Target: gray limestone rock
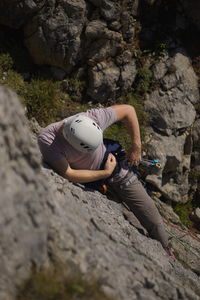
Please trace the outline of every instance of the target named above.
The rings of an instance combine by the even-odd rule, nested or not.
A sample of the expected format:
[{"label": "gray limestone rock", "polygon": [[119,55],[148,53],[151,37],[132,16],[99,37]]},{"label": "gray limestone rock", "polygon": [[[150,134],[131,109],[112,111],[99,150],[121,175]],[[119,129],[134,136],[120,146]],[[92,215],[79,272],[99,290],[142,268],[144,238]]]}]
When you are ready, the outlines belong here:
[{"label": "gray limestone rock", "polygon": [[172,87],[168,92],[163,94],[160,90],[153,91],[145,102],[145,110],[149,113],[151,125],[156,129],[162,132],[167,135],[176,134],[181,130],[191,126],[195,120],[196,112],[194,107],[189,100],[187,91],[184,86],[183,91],[178,87]]},{"label": "gray limestone rock", "polygon": [[52,66],[58,67],[64,70],[68,73],[72,71],[72,67],[76,65],[79,55],[81,41],[80,36],[85,23],[86,5],[84,0],[70,1],[72,0],[63,1],[59,1],[59,4],[52,0],[49,5],[45,5],[41,11],[32,19],[28,22],[24,28],[25,39],[25,43],[36,64],[42,65],[46,64]]},{"label": "gray limestone rock", "polygon": [[24,115],[24,111],[19,103],[16,95],[11,91],[1,86],[0,91],[0,163],[1,165],[0,178],[1,195],[0,200],[1,211],[0,218],[0,263],[1,267],[0,276],[0,299],[5,299],[14,292],[15,285],[22,283],[29,275],[33,266],[39,267],[44,263],[47,257],[47,215],[45,211],[45,202],[51,197],[48,193],[48,188],[43,176],[40,173],[40,156],[38,152],[37,146],[31,137],[28,127],[28,123]]},{"label": "gray limestone rock", "polygon": [[155,90],[150,94],[145,103],[146,110],[149,112],[152,126],[167,135],[176,134],[180,130],[191,126],[195,119],[196,113],[194,105],[199,101],[199,96],[197,76],[196,76],[189,60],[184,54],[179,52],[174,55],[173,59],[167,59],[167,56],[154,67],[153,72],[156,80],[160,81],[160,88]]},{"label": "gray limestone rock", "polygon": [[191,186],[188,180],[191,164],[191,157],[195,159],[197,166],[198,162],[198,151],[195,145],[198,145],[198,122],[194,124],[196,116],[195,104],[199,102],[199,94],[197,77],[191,65],[190,61],[182,50],[178,50],[172,58],[165,56],[161,58],[160,62],[153,67],[153,73],[154,77],[159,83],[159,88],[151,92],[147,97],[145,103],[146,110],[149,114],[153,131],[151,130],[153,137],[148,145],[148,152],[151,157],[160,159],[162,166],[159,175],[148,175],[147,180],[157,187],[167,198],[173,201],[184,202],[188,201],[188,193]]},{"label": "gray limestone rock", "polygon": [[90,96],[100,102],[103,102],[110,98],[114,98],[116,94],[117,90],[117,83],[119,79],[120,75],[120,71],[118,67],[113,63],[101,62],[94,67],[90,69],[89,75],[90,81],[90,85],[87,92]]},{"label": "gray limestone rock", "polygon": [[185,153],[185,149],[187,144],[187,136],[184,134],[176,137],[172,135],[167,137],[151,132],[151,138],[148,144],[148,156],[152,159],[158,159],[162,167],[154,174],[147,175],[146,180],[158,188],[164,196],[168,199],[172,201],[179,202],[186,202],[188,199],[189,184],[188,183],[188,177],[190,166],[191,152],[189,155]]}]

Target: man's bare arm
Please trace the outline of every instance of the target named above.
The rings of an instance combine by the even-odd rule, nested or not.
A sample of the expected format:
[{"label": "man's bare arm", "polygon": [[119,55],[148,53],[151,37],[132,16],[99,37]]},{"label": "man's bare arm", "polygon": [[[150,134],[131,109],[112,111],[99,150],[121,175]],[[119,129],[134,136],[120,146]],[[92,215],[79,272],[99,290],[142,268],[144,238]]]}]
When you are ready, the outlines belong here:
[{"label": "man's bare arm", "polygon": [[128,152],[128,160],[129,158],[132,164],[137,164],[141,159],[141,143],[140,130],[138,120],[136,113],[136,112],[133,106],[125,104],[121,104],[123,105],[114,105],[111,107],[115,110],[117,121],[123,121],[131,137],[132,142],[132,146]]},{"label": "man's bare arm", "polygon": [[51,163],[52,168],[59,174],[63,177],[74,183],[85,183],[94,181],[110,177],[116,165],[116,161],[115,157],[111,154],[109,154],[108,158],[105,164],[105,166],[103,170],[80,170],[72,169],[69,165],[65,158],[61,159],[61,160]]}]

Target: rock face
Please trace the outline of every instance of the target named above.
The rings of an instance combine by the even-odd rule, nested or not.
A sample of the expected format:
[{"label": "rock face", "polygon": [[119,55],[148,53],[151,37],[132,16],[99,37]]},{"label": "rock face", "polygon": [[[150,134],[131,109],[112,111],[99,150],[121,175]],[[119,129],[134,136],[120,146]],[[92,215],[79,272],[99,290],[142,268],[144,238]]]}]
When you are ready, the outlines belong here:
[{"label": "rock face", "polygon": [[[57,260],[64,265],[74,264],[81,269],[83,276],[88,277],[99,274],[99,279],[105,292],[111,294],[120,299],[187,299],[200,299],[199,278],[197,274],[200,274],[199,255],[199,242],[189,236],[185,237],[192,246],[192,251],[186,251],[183,240],[180,248],[178,242],[174,238],[174,246],[179,252],[179,256],[191,269],[186,269],[177,261],[172,263],[159,243],[142,235],[124,219],[122,211],[124,210],[122,205],[96,192],[84,190],[82,186],[72,184],[48,169],[40,167],[41,162],[36,140],[28,128],[26,118],[15,94],[0,86],[0,102],[1,180],[1,196],[0,201],[1,209],[0,262],[1,266],[0,279],[0,298],[6,300],[14,299],[15,288],[20,285],[31,272],[31,267],[47,265]],[[179,222],[177,218],[168,207],[157,199],[156,202],[159,208],[171,222]],[[178,231],[166,225],[169,230],[178,235]],[[33,122],[31,128],[35,127]]]},{"label": "rock face", "polygon": [[81,41],[80,37],[85,21],[86,5],[84,0],[80,0],[76,1],[59,1],[58,6],[56,1],[49,1],[49,5],[45,5],[41,11],[24,27],[25,37],[25,42],[34,60],[38,64],[46,64],[62,68],[68,72],[70,72],[79,59],[79,54],[81,45]]},{"label": "rock face", "polygon": [[0,260],[1,267],[0,282],[0,299],[7,299],[8,295],[13,293],[14,284],[23,281],[29,273],[33,265],[40,266],[45,260],[47,253],[46,241],[47,237],[47,216],[45,212],[45,203],[51,197],[47,194],[48,188],[43,177],[40,173],[40,165],[39,154],[30,136],[27,126],[27,122],[22,109],[15,94],[9,90],[2,87],[0,89],[0,145],[1,143],[0,154],[1,170],[0,177],[1,195],[0,199],[1,211],[0,219],[1,223]]},{"label": "rock face", "polygon": [[194,106],[199,100],[198,82],[189,60],[181,50],[175,54],[173,58],[165,57],[154,67],[154,76],[160,87],[149,94],[145,103],[145,107],[150,116],[150,123],[152,127],[150,131],[151,138],[148,144],[148,155],[151,157],[157,157],[160,161],[162,167],[159,174],[147,176],[147,180],[153,184],[169,199],[176,202],[187,202],[188,198],[188,193],[190,186],[188,183],[188,176],[190,169],[191,156],[193,152],[192,141],[192,128],[196,115],[196,111]]}]

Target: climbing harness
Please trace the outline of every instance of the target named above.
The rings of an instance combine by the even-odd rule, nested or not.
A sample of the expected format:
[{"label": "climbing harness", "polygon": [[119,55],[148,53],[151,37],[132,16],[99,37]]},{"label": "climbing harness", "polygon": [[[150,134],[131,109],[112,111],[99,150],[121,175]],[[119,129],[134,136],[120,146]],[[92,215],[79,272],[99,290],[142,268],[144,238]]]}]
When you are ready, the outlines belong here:
[{"label": "climbing harness", "polygon": [[119,143],[119,142],[109,139],[103,139],[103,142],[106,149],[103,160],[100,166],[100,170],[103,170],[108,157],[109,153],[112,153],[115,157],[117,161],[117,164],[112,174],[109,178],[104,179],[91,182],[87,183],[84,184],[86,188],[90,188],[96,190],[97,190],[104,194],[107,192],[107,185],[110,178],[112,176],[113,176],[120,171],[121,166],[120,162],[124,160],[126,156],[125,150],[122,147]]},{"label": "climbing harness", "polygon": [[84,183],[85,187],[97,190],[104,194],[107,192],[107,185],[109,181],[110,177],[112,177],[117,173],[120,171],[122,163],[122,162],[127,164],[126,165],[129,169],[129,171],[133,172],[133,176],[125,183],[125,186],[127,186],[133,182],[137,177],[142,183],[145,187],[145,181],[143,181],[142,177],[144,177],[148,174],[149,174],[154,170],[161,168],[161,164],[160,164],[158,159],[150,160],[146,159],[142,159],[138,165],[136,166],[129,167],[129,163],[126,159],[126,153],[118,141],[116,141],[109,139],[103,139],[104,146],[106,147],[106,152],[105,152],[103,160],[100,167],[101,170],[104,169],[105,161],[106,163],[109,153],[112,153],[115,157],[117,161],[117,164],[112,174],[109,178],[96,181],[87,183]]}]

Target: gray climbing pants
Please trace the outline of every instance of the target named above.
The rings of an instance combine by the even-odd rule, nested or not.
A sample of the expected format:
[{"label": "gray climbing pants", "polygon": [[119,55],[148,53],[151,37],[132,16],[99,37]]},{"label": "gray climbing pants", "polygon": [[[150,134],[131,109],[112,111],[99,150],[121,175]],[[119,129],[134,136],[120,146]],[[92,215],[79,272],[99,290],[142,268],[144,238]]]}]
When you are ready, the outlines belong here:
[{"label": "gray climbing pants", "polygon": [[157,240],[162,244],[163,248],[166,248],[168,245],[168,236],[165,230],[162,219],[155,205],[153,200],[151,198],[147,193],[145,189],[141,183],[133,173],[134,172],[129,172],[126,176],[118,182],[114,183],[109,183],[109,188],[113,193],[118,195],[119,199],[126,204],[133,213],[140,223],[147,231],[150,237]]}]

